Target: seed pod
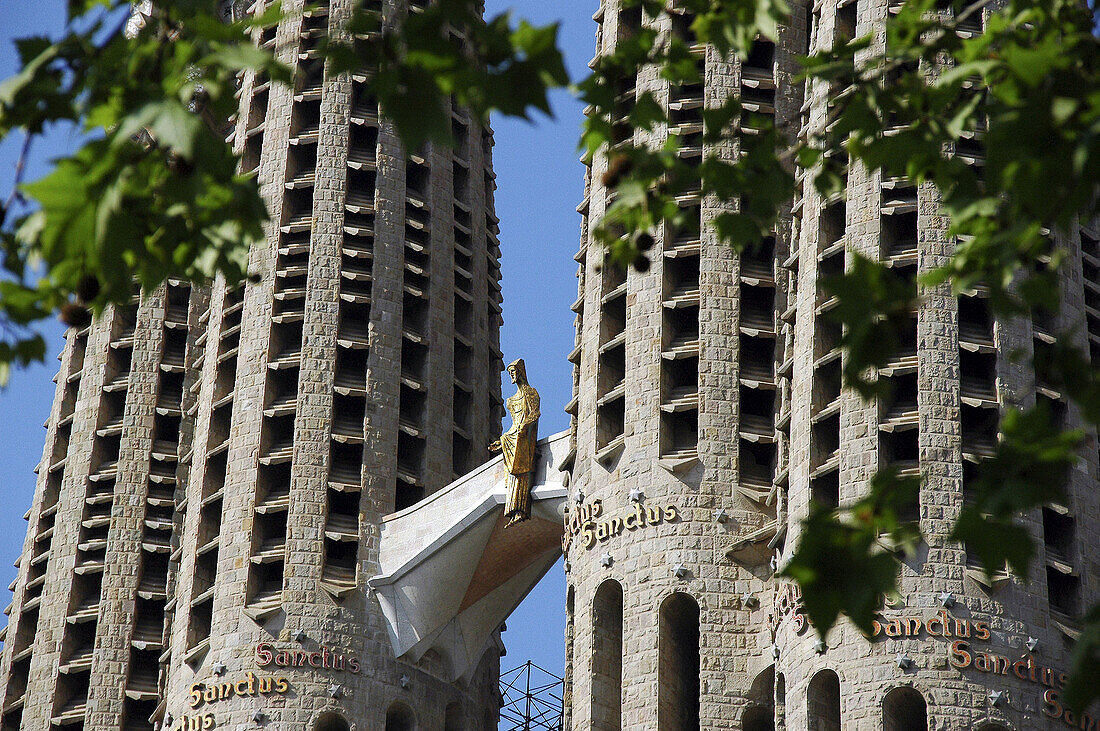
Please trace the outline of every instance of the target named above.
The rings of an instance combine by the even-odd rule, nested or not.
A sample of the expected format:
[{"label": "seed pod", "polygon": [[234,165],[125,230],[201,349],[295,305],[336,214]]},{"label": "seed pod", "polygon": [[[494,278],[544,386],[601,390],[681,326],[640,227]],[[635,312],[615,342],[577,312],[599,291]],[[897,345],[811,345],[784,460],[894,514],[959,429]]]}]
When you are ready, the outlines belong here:
[{"label": "seed pod", "polygon": [[88,303],[95,299],[101,291],[101,286],[99,280],[93,275],[87,275],[81,279],[76,289],[76,295],[81,303]]},{"label": "seed pod", "polygon": [[74,303],[67,303],[61,307],[59,318],[61,322],[70,327],[81,328],[86,326],[91,323],[91,313],[87,308],[80,304]]},{"label": "seed pod", "polygon": [[610,188],[617,186],[623,176],[627,175],[632,168],[633,162],[629,156],[624,154],[620,154],[613,157],[609,160],[607,171],[603,174],[602,181],[604,186]]}]

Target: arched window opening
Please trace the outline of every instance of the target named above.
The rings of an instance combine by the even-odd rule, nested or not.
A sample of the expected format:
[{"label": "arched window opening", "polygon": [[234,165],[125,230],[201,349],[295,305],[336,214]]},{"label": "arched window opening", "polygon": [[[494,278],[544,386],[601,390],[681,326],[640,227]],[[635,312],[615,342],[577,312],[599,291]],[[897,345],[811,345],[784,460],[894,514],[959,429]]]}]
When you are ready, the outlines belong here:
[{"label": "arched window opening", "polygon": [[780,673],[776,675],[775,690],[775,700],[774,723],[780,728],[785,728],[786,714],[785,704],[786,700],[785,679],[784,675]]},{"label": "arched window opening", "polygon": [[341,714],[333,712],[324,714],[318,718],[314,726],[314,731],[350,731],[350,727],[348,722]]},{"label": "arched window opening", "polygon": [[841,731],[840,686],[838,675],[833,670],[822,670],[815,674],[809,684],[807,696],[807,711],[809,723],[809,731]]},{"label": "arched window opening", "polygon": [[927,731],[928,727],[926,701],[920,692],[911,687],[898,687],[889,691],[886,695],[883,702],[883,731]]},{"label": "arched window opening", "polygon": [[623,589],[617,581],[607,580],[599,586],[593,602],[592,702],[592,731],[621,731],[623,631]]},{"label": "arched window opening", "polygon": [[750,705],[746,708],[742,718],[742,731],[775,731],[775,667],[771,665],[756,676],[751,685],[748,694]]},{"label": "arched window opening", "polygon": [[699,671],[700,667],[699,652],[699,606],[694,599],[684,593],[675,593],[664,601],[659,611],[658,712],[658,728],[662,731],[689,731],[699,728]]},{"label": "arched window opening", "polygon": [[416,725],[415,716],[411,708],[400,702],[394,702],[387,711],[385,731],[415,731]]},{"label": "arched window opening", "polygon": [[448,704],[445,710],[445,716],[444,731],[464,731],[465,725],[461,705],[457,702],[453,702]]},{"label": "arched window opening", "polygon": [[759,705],[755,705],[747,708],[743,716],[742,727],[743,731],[774,731],[775,727],[773,714],[771,709]]},{"label": "arched window opening", "polygon": [[568,586],[566,607],[567,613],[565,639],[566,658],[564,671],[563,694],[563,705],[562,728],[567,729],[572,729],[572,696],[573,656],[575,631],[574,624],[575,602],[575,591],[573,586]]}]

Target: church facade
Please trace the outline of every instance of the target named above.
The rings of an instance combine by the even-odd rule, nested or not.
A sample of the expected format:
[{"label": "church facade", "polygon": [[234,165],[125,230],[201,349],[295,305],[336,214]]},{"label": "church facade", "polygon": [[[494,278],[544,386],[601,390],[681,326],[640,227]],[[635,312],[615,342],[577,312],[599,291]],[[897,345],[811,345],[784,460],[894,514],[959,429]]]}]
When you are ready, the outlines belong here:
[{"label": "church facade", "polygon": [[[1095,524],[1099,502],[1096,449],[1088,448],[1069,483],[1067,502],[1030,513],[1024,521],[1040,550],[1029,579],[985,576],[961,546],[946,539],[965,500],[974,465],[993,452],[1000,411],[1042,400],[1069,425],[1080,423],[1060,392],[1031,367],[1065,327],[1078,324],[1090,343],[1100,342],[1098,231],[1088,226],[1057,242],[1069,251],[1060,319],[996,320],[980,290],[954,296],[947,287],[928,288],[899,331],[901,351],[878,375],[892,384],[891,398],[867,402],[841,386],[840,329],[826,317],[835,303],[820,284],[858,252],[913,278],[944,263],[954,250],[934,189],[850,167],[844,194],[822,199],[806,175],[766,245],[739,256],[718,241],[706,222],[725,209],[711,198],[686,196],[680,202],[692,225],[656,232],[649,270],[624,272],[602,264],[602,252],[587,231],[608,205],[606,156],[596,156],[587,172],[580,251],[572,415],[575,443],[566,538],[567,595],[566,729],[610,731],[620,729],[980,729],[1093,728],[1097,719],[1076,717],[1058,701],[1081,610],[1099,596]],[[925,477],[910,515],[919,520],[925,543],[900,568],[898,595],[888,598],[871,641],[843,620],[822,643],[802,612],[797,588],[775,576],[795,547],[811,502],[848,505],[864,493],[874,471],[885,466]],[[886,19],[899,3],[877,0],[792,3],[792,20],[775,43],[758,41],[748,59],[729,63],[703,45],[692,46],[704,83],[679,87],[644,69],[621,90],[625,100],[648,90],[669,111],[673,126],[650,135],[652,145],[677,135],[683,156],[702,158],[702,110],[740,93],[745,133],[762,114],[792,138],[829,124],[829,88],[795,83],[793,55],[871,33],[881,49]],[[653,19],[631,4],[605,0],[596,14],[596,55],[605,53],[646,25],[691,43],[691,17],[673,7]],[[954,154],[981,167],[981,133]],[[979,13],[965,32],[982,28]]]},{"label": "church facade", "polygon": [[[1024,518],[1039,550],[1029,579],[986,575],[948,535],[978,463],[995,449],[998,415],[1006,408],[1043,402],[1070,426],[1080,421],[1058,389],[1035,368],[1059,331],[1079,323],[1100,367],[1100,231],[1087,225],[1057,243],[1069,250],[1059,319],[997,320],[981,291],[926,290],[900,329],[901,351],[878,375],[891,381],[891,397],[867,402],[841,387],[840,331],[826,316],[835,303],[821,285],[857,251],[914,278],[946,261],[954,247],[934,189],[849,168],[845,195],[822,198],[805,177],[764,246],[739,255],[717,241],[709,224],[725,204],[696,194],[681,198],[688,225],[658,230],[646,272],[607,266],[589,230],[608,206],[607,157],[596,155],[587,170],[582,219],[570,430],[535,442],[540,398],[513,364],[512,428],[502,435],[498,222],[493,209],[492,135],[456,106],[451,123],[457,144],[408,155],[367,89],[368,72],[326,76],[317,46],[350,13],[350,0],[329,0],[257,31],[255,40],[297,71],[291,88],[245,73],[232,138],[246,169],[256,171],[273,215],[265,244],[252,251],[253,286],[168,284],[67,335],[0,662],[0,731],[259,728],[322,731],[487,731],[498,726],[500,624],[564,551],[566,579],[565,731],[1034,729],[1096,728],[1100,719],[1074,716],[1059,700],[1080,615],[1098,596],[1099,455],[1091,447],[1071,477],[1066,500]],[[829,124],[829,89],[797,83],[795,55],[872,32],[879,44],[894,0],[796,1],[777,42],[758,41],[748,59],[730,62],[690,38],[691,17],[673,5],[655,18],[620,0],[604,0],[595,16],[597,57],[646,25],[689,42],[703,81],[677,87],[645,68],[619,91],[623,116],[640,93],[651,91],[674,120],[647,142],[678,136],[687,159],[703,159],[702,109],[740,94],[746,132],[765,116],[791,137]],[[869,640],[844,621],[822,642],[803,613],[797,587],[775,575],[790,556],[812,502],[843,506],[858,498],[877,469],[888,466],[925,477],[912,512],[926,539],[907,560]],[[374,7],[389,24],[422,4],[380,0]],[[982,140],[954,152],[980,168]]]}]

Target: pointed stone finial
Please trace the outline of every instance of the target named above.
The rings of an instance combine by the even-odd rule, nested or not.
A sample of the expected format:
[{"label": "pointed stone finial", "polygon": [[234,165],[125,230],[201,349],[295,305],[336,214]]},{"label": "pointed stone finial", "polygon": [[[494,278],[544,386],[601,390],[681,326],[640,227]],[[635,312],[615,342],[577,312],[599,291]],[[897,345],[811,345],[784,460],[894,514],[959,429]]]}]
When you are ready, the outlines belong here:
[{"label": "pointed stone finial", "polygon": [[329,696],[334,699],[340,698],[343,694],[343,689],[341,685],[337,684],[329,685],[328,692]]},{"label": "pointed stone finial", "polygon": [[713,515],[714,521],[720,523],[724,523],[728,521],[729,515],[726,510],[720,508],[715,511]]},{"label": "pointed stone finial", "polygon": [[213,673],[218,676],[224,675],[227,669],[226,665],[220,661],[216,661],[212,666]]},{"label": "pointed stone finial", "polygon": [[636,503],[640,503],[644,501],[646,496],[643,490],[639,488],[635,488],[630,491],[629,496],[630,501]]},{"label": "pointed stone finial", "polygon": [[1004,692],[999,690],[990,692],[988,696],[991,704],[995,707],[1001,705],[1004,701]]},{"label": "pointed stone finial", "polygon": [[913,665],[913,660],[903,653],[900,653],[896,656],[895,661],[898,667],[903,670],[909,670]]},{"label": "pointed stone finial", "polygon": [[407,674],[403,674],[399,680],[400,684],[403,689],[408,689],[411,684],[411,680]]},{"label": "pointed stone finial", "polygon": [[677,579],[683,579],[687,577],[688,573],[688,569],[681,563],[677,563],[673,568],[673,573]]},{"label": "pointed stone finial", "polygon": [[605,568],[609,568],[613,565],[614,560],[612,556],[609,552],[607,552],[601,556],[600,561],[601,565]]},{"label": "pointed stone finial", "polygon": [[753,608],[759,605],[759,601],[753,593],[749,592],[745,592],[741,597],[742,603],[745,607]]},{"label": "pointed stone finial", "polygon": [[1030,652],[1035,652],[1039,646],[1039,642],[1038,638],[1033,637],[1029,636],[1026,642],[1026,646]]},{"label": "pointed stone finial", "polygon": [[952,608],[956,602],[954,595],[950,592],[941,592],[939,595],[939,603],[945,608]]}]

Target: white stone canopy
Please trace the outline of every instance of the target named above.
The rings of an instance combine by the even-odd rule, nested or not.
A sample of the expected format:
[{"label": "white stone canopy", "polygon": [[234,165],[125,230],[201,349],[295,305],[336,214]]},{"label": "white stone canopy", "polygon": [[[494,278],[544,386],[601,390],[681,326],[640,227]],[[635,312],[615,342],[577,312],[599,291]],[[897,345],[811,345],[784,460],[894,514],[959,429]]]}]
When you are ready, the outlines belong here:
[{"label": "white stone canopy", "polygon": [[386,517],[381,526],[380,560],[381,574],[369,580],[385,615],[395,656],[417,660],[432,649],[448,658],[454,679],[470,676],[500,625],[560,557],[566,487],[559,469],[569,450],[568,432],[562,432],[538,442],[538,463],[532,485],[532,519],[505,529],[503,511],[506,495],[506,470],[499,456],[415,505]]}]

